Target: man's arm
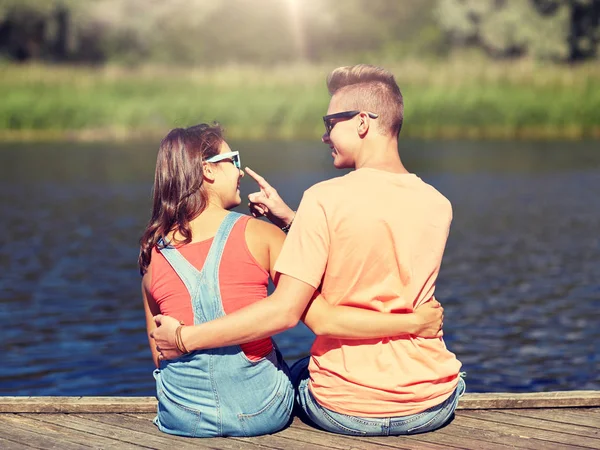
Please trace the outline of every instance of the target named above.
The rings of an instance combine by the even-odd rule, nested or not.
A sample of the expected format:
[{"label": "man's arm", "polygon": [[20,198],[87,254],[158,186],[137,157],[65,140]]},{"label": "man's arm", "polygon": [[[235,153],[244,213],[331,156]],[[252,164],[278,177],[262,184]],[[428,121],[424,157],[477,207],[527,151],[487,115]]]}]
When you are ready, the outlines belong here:
[{"label": "man's arm", "polygon": [[[276,291],[268,297],[233,313],[202,324],[191,326],[186,326],[181,329],[181,336],[183,344],[186,350],[191,351],[239,344],[265,338],[293,327],[298,323],[315,290],[313,286],[289,276],[281,275]],[[172,359],[182,354],[175,345],[175,336],[176,330],[180,325],[177,320],[166,316],[159,315],[154,318],[158,326],[151,334],[159,348],[164,359]]]}]

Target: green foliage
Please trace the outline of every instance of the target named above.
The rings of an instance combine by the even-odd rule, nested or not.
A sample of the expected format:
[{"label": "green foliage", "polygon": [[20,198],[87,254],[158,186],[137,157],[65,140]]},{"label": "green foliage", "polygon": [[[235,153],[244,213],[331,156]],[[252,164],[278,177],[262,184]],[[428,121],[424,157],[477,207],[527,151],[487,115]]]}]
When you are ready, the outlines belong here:
[{"label": "green foliage", "polygon": [[600,0],[344,0],[192,0],[13,0],[0,0],[0,55],[13,60],[43,60],[95,63],[114,62],[135,65],[149,62],[180,65],[202,66],[235,63],[269,64],[293,61],[339,61],[359,55],[391,61],[410,55],[438,55],[447,53],[449,46],[476,45],[493,57],[531,56],[538,59],[569,61],[595,57],[600,36]]},{"label": "green foliage", "polygon": [[395,43],[417,42],[422,25],[432,24],[430,10],[434,0],[391,2],[387,0],[257,0],[168,0],[0,0],[0,30],[5,30],[4,37],[0,32],[0,50],[13,59],[97,62],[113,62],[136,64],[149,61],[181,65],[220,65],[232,62],[262,64],[299,60],[323,61],[334,57],[338,59],[361,52],[377,52],[384,48],[393,48]]},{"label": "green foliage", "polygon": [[[244,139],[317,139],[323,133],[321,117],[326,111],[328,100],[324,79],[331,68],[301,64],[261,68],[249,66],[229,66],[207,70],[140,67],[136,69],[109,67],[101,69],[31,66],[0,66],[0,136],[6,138],[32,135],[61,137],[100,138],[140,136],[157,139],[172,127],[217,120],[226,127],[228,137]],[[522,137],[575,138],[600,137],[600,67],[584,65],[572,69],[553,65],[540,66],[525,62],[510,65],[468,60],[451,60],[442,64],[408,60],[392,68],[404,93],[406,116],[402,136],[427,137],[517,138]]]},{"label": "green foliage", "polygon": [[473,44],[483,48],[490,56],[501,57],[528,55],[538,59],[549,59],[563,61],[581,59],[596,55],[600,29],[600,0],[438,0],[435,14],[438,22],[457,45]]}]

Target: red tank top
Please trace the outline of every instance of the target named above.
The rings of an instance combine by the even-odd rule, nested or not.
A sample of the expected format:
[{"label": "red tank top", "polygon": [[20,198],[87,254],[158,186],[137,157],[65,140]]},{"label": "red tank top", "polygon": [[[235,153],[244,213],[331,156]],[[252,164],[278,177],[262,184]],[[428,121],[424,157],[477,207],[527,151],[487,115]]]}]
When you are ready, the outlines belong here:
[{"label": "red tank top", "polygon": [[[219,283],[223,308],[226,314],[231,313],[266,297],[269,277],[268,273],[256,260],[249,251],[245,238],[245,229],[250,216],[244,216],[236,222],[225,245],[219,270]],[[151,255],[152,275],[150,293],[157,303],[162,314],[181,320],[187,325],[194,324],[194,319],[190,296],[184,284],[163,256],[154,248]],[[201,270],[214,238],[206,240],[178,247],[179,252],[197,269]],[[272,349],[271,337],[240,345],[249,360],[257,360],[267,355]]]}]

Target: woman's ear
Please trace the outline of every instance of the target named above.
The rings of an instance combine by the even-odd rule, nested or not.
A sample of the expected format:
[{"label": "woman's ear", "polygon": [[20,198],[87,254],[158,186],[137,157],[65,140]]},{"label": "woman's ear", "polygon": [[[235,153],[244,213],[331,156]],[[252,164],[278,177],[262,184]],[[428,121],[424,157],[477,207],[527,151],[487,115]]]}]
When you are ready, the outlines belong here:
[{"label": "woman's ear", "polygon": [[215,173],[214,166],[211,164],[204,162],[203,163],[203,175],[206,181],[210,182],[208,183],[213,183],[215,179]]}]

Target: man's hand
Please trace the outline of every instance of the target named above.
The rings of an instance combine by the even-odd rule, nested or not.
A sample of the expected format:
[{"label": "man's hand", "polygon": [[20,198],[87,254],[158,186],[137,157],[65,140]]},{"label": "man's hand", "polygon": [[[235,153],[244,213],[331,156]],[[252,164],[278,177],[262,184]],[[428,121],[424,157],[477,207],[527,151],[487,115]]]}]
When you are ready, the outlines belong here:
[{"label": "man's hand", "polygon": [[156,349],[159,353],[159,360],[167,360],[176,358],[182,355],[176,345],[176,329],[180,326],[180,322],[171,317],[159,314],[153,317],[157,327],[157,328],[150,333],[150,337],[154,339],[156,344]]},{"label": "man's hand", "polygon": [[245,172],[253,178],[259,184],[260,192],[251,193],[248,197],[250,202],[248,205],[251,213],[254,217],[265,216],[274,224],[281,228],[291,223],[294,217],[295,213],[281,198],[275,189],[261,176],[246,166]]},{"label": "man's hand", "polygon": [[413,334],[420,337],[429,338],[439,338],[443,336],[443,321],[444,317],[443,312],[444,310],[440,303],[434,298],[432,300],[425,303],[414,310],[413,315],[415,319],[415,330]]}]

